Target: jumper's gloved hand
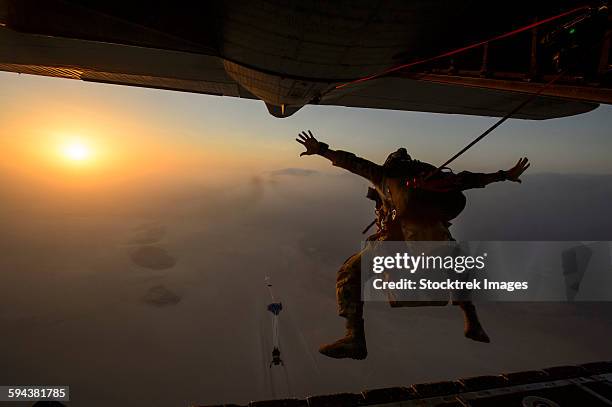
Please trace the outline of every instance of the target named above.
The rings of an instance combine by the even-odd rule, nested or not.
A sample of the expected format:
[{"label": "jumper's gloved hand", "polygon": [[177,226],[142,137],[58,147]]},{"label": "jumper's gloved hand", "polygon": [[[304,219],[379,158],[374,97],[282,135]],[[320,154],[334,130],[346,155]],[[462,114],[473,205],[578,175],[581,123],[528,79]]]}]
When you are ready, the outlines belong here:
[{"label": "jumper's gloved hand", "polygon": [[307,134],[305,130],[299,134],[299,138],[296,138],[296,141],[305,147],[306,151],[301,153],[300,156],[309,155],[314,155],[323,152],[326,146],[325,143],[322,143],[315,139],[311,131],[309,129]]},{"label": "jumper's gloved hand", "polygon": [[511,181],[521,183],[521,181],[519,178],[526,170],[530,165],[527,158],[525,157],[520,159],[515,166],[510,169],[506,171],[506,178]]}]

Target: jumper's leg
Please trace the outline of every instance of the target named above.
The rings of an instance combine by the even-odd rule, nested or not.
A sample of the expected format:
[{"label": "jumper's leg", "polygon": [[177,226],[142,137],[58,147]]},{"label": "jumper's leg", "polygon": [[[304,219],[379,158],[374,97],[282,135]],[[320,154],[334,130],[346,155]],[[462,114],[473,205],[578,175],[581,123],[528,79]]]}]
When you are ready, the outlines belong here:
[{"label": "jumper's leg", "polygon": [[489,343],[490,339],[486,333],[479,320],[475,307],[473,303],[468,301],[459,301],[453,303],[459,306],[463,312],[464,318],[464,335],[468,338],[480,342]]},{"label": "jumper's leg", "polygon": [[367,351],[364,328],[363,313],[363,303],[361,299],[361,252],[350,257],[339,270],[337,275],[336,292],[339,314],[342,317],[346,318],[346,331],[345,336],[332,343],[321,346],[319,352],[326,356],[334,358],[342,358],[365,359],[367,355]]}]

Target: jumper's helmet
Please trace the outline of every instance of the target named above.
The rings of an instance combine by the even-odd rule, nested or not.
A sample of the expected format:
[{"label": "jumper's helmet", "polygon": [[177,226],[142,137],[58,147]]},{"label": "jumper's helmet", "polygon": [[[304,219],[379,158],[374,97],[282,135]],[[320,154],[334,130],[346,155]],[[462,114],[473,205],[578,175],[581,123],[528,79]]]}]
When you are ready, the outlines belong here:
[{"label": "jumper's helmet", "polygon": [[389,155],[386,160],[383,166],[390,170],[399,170],[405,167],[412,162],[412,159],[405,148],[400,148]]}]

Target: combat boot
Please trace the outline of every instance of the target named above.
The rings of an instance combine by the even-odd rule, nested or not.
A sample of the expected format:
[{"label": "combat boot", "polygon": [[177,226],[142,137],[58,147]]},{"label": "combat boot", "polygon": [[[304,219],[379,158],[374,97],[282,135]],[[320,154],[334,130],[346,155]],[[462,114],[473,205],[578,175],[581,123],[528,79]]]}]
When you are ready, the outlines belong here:
[{"label": "combat boot", "polygon": [[360,360],[367,358],[367,350],[364,329],[364,322],[362,318],[351,318],[346,320],[346,333],[344,337],[333,343],[321,346],[319,350],[320,353],[326,356],[334,358],[350,358]]},{"label": "combat boot", "polygon": [[475,341],[489,343],[490,339],[482,327],[477,315],[475,307],[471,302],[462,302],[458,304],[462,310],[464,314],[464,336]]}]

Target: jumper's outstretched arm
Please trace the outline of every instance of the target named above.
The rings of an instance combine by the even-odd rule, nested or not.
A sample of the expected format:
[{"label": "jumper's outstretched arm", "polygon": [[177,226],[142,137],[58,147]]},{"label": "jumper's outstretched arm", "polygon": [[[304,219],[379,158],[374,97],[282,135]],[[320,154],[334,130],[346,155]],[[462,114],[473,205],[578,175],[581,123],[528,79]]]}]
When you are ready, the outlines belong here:
[{"label": "jumper's outstretched arm", "polygon": [[434,191],[441,191],[464,190],[476,188],[483,188],[490,183],[504,181],[511,181],[521,183],[520,176],[529,168],[530,164],[526,157],[518,160],[517,164],[508,170],[503,170],[493,173],[475,173],[464,171],[457,174],[441,173],[444,175],[427,180],[417,178],[408,181],[408,185]]},{"label": "jumper's outstretched arm", "polygon": [[309,129],[308,132],[304,131],[300,134],[296,141],[305,147],[306,151],[301,153],[300,156],[309,155],[319,155],[326,158],[331,161],[333,165],[347,170],[353,173],[361,176],[376,184],[382,178],[383,170],[381,166],[363,158],[357,156],[352,153],[340,150],[333,150],[325,143],[318,141]]}]

